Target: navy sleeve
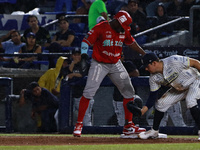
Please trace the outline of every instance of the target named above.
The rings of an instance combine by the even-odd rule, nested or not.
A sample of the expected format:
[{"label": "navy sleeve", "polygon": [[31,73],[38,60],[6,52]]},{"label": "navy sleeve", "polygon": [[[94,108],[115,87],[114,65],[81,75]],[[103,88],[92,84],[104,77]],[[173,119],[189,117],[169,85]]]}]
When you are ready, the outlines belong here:
[{"label": "navy sleeve", "polygon": [[155,102],[158,98],[158,89],[157,91],[151,92],[150,93],[150,94],[147,100],[146,105],[148,108],[149,110],[155,103]]},{"label": "navy sleeve", "polygon": [[49,108],[58,108],[59,102],[58,98],[47,90],[48,89],[42,88],[42,97],[44,104],[48,105]]}]

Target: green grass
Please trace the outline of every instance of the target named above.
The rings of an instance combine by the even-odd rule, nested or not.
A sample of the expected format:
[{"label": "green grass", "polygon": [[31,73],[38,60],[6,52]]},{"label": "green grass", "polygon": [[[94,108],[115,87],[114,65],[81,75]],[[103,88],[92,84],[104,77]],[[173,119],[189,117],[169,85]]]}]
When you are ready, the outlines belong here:
[{"label": "green grass", "polygon": [[[0,146],[0,150],[200,150],[200,142],[198,143],[185,143],[177,144],[179,143],[167,144],[139,144],[135,143],[129,144],[117,144],[93,145],[68,145],[40,146]],[[0,134],[0,136],[45,136],[73,136],[70,134]],[[119,135],[104,135],[106,134],[100,135],[96,135],[90,134],[92,135],[82,135],[82,138],[91,136],[96,137],[119,137]],[[167,137],[180,138],[197,138],[197,134],[196,136],[170,136],[170,135]]]},{"label": "green grass", "polygon": [[193,143],[173,144],[136,144],[132,143],[134,144],[129,144],[117,145],[119,144],[111,145],[79,145],[55,146],[0,146],[0,149],[3,150],[42,150],[200,150],[200,143]]}]

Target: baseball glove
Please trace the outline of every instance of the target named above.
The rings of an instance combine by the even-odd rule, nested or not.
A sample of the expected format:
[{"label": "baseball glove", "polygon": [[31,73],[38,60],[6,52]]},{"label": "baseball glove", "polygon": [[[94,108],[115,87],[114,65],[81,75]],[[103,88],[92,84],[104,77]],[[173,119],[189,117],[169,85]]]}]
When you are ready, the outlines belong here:
[{"label": "baseball glove", "polygon": [[127,103],[127,108],[132,114],[133,112],[133,116],[139,116],[140,118],[141,114],[141,111],[142,105],[136,101],[136,99],[133,101],[131,101]]}]

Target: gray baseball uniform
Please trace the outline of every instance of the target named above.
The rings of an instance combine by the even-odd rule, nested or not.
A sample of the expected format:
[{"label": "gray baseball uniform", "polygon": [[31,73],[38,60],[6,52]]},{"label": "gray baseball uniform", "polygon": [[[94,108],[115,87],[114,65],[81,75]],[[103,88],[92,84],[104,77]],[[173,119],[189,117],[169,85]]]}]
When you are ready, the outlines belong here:
[{"label": "gray baseball uniform", "polygon": [[115,64],[102,63],[95,61],[97,60],[92,59],[87,81],[85,88],[83,92],[83,96],[89,99],[92,99],[100,85],[105,76],[108,75],[109,77],[112,81],[117,87],[123,96],[123,97],[128,99],[133,97],[135,93],[134,89],[131,83],[131,81],[128,74],[121,61],[122,60],[117,60],[119,61]]}]

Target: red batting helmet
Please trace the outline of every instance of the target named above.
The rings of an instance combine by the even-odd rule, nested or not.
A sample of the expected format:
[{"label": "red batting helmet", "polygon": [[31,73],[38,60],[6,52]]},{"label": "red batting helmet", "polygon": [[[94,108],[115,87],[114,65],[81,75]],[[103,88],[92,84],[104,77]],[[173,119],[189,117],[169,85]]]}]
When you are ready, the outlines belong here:
[{"label": "red batting helmet", "polygon": [[125,10],[121,10],[113,17],[116,19],[117,19],[123,28],[125,30],[131,31],[129,30],[131,30],[130,25],[132,23],[132,19],[128,12],[124,11]]}]

